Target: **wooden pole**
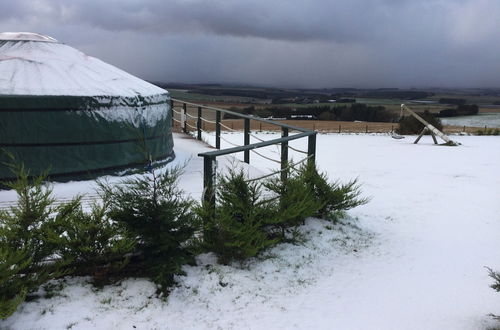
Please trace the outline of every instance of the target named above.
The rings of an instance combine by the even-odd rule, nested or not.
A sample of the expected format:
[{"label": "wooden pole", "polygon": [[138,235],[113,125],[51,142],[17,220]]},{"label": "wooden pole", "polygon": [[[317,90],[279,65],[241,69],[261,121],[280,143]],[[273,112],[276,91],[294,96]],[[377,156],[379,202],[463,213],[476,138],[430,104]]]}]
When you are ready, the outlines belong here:
[{"label": "wooden pole", "polygon": [[216,141],[216,149],[220,149],[221,139],[220,140],[221,134],[221,113],[220,111],[216,111],[216,123],[215,127]]},{"label": "wooden pole", "polygon": [[[288,165],[288,141],[281,143],[281,180],[284,181],[287,179],[287,173],[286,168]],[[286,137],[290,134],[288,128],[284,127],[282,129],[282,137]]]},{"label": "wooden pole", "polygon": [[202,108],[200,107],[198,107],[197,125],[197,139],[201,141],[202,139],[202,133],[201,129],[202,123],[201,117],[202,119]]},{"label": "wooden pole", "polygon": [[183,125],[182,129],[184,133],[187,133],[187,114],[186,116],[187,110],[187,104],[185,103],[183,103],[183,111],[181,117],[181,121]]},{"label": "wooden pole", "polygon": [[208,204],[210,211],[209,218],[215,217],[215,207],[216,197],[215,192],[216,168],[216,161],[215,157],[204,156],[204,180],[203,201]]},{"label": "wooden pole", "polygon": [[422,137],[428,129],[427,127],[424,127],[421,132],[417,138],[414,142],[414,144],[417,144]]},{"label": "wooden pole", "polygon": [[[250,144],[250,119],[246,118],[244,120],[244,145],[246,146]],[[245,150],[244,153],[244,162],[248,164],[249,164],[250,160],[250,152],[249,150]]]},{"label": "wooden pole", "polygon": [[316,134],[311,134],[313,135],[309,135],[308,140],[308,156],[310,156],[309,162],[315,163],[316,147]]}]

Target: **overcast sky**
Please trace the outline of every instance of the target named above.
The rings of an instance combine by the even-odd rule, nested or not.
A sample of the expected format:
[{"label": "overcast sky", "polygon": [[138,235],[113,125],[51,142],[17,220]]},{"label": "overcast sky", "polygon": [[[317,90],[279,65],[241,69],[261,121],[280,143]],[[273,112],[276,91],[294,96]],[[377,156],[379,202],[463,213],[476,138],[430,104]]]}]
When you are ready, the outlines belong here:
[{"label": "overcast sky", "polygon": [[145,79],[168,82],[201,82],[242,83],[294,87],[500,87],[500,0],[492,0],[228,0],[0,0],[0,31],[28,31],[46,34]]}]

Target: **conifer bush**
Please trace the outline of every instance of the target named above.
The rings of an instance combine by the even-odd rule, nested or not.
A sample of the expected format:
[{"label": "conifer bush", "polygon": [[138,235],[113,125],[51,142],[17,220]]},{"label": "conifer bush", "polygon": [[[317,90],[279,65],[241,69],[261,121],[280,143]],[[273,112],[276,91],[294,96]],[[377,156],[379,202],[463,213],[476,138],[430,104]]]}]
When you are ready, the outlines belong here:
[{"label": "conifer bush", "polygon": [[190,199],[185,197],[183,191],[177,187],[177,180],[181,169],[176,168],[157,175],[154,171],[134,179],[127,180],[111,187],[103,182],[99,183],[103,199],[109,206],[107,216],[113,221],[125,227],[128,238],[136,241],[135,251],[141,255],[141,260],[136,262],[136,275],[142,275],[150,277],[159,285],[161,290],[166,291],[174,284],[174,275],[183,274],[181,267],[185,264],[193,262],[193,256],[188,247],[188,243],[192,238],[197,228],[197,222],[193,210],[194,202]]},{"label": "conifer bush", "polygon": [[78,197],[61,207],[58,214],[47,230],[48,234],[47,243],[54,245],[54,252],[60,257],[66,268],[71,270],[72,275],[84,274],[93,276],[95,280],[102,280],[106,274],[118,271],[128,263],[127,255],[132,252],[136,242],[128,236],[124,226],[110,220],[106,214],[108,205],[93,203],[90,212],[84,212],[81,203],[81,197]]},{"label": "conifer bush", "polygon": [[26,250],[13,250],[3,242],[0,245],[0,319],[4,319],[10,316],[24,300],[28,291],[32,289],[32,283],[35,278],[27,278],[22,273],[31,265],[31,261]]},{"label": "conifer bush", "polygon": [[247,182],[243,172],[230,171],[227,175],[221,177],[218,184],[215,213],[210,209],[210,205],[205,203],[198,211],[199,216],[204,219],[204,234],[203,245],[206,250],[214,252],[217,256],[220,263],[227,264],[233,261],[241,262],[258,254],[278,242],[276,239],[270,238],[265,228],[272,217],[272,213],[269,209],[268,201],[262,198],[262,186],[256,182]]},{"label": "conifer bush", "polygon": [[[500,272],[497,272],[493,270],[490,268],[486,267],[489,273],[489,275],[494,281],[494,282],[490,287],[495,290],[495,291],[500,292]],[[492,317],[499,321],[500,321],[500,315],[490,314]]]},{"label": "conifer bush", "polygon": [[272,216],[273,218],[270,226],[273,232],[280,237],[281,240],[286,240],[286,234],[291,232],[304,223],[306,218],[314,216],[321,207],[321,203],[315,195],[312,186],[308,185],[302,172],[287,170],[287,177],[279,177],[268,180],[264,185],[275,197],[271,202]]},{"label": "conifer bush", "polygon": [[312,163],[308,163],[299,169],[299,175],[307,187],[309,186],[320,206],[313,216],[325,219],[335,219],[335,213],[347,210],[367,203],[369,199],[360,197],[361,193],[360,186],[356,179],[343,184],[338,181],[329,182],[326,174],[319,172],[316,166]]},{"label": "conifer bush", "polygon": [[57,210],[54,204],[54,200],[51,196],[52,191],[50,186],[43,181],[47,178],[43,175],[30,180],[29,173],[22,165],[9,165],[11,169],[17,176],[17,180],[3,184],[17,192],[18,200],[17,204],[5,210],[0,210],[0,317],[5,318],[12,314],[20,303],[24,301],[26,295],[48,280],[61,275],[59,264],[43,264],[53,253],[52,245],[47,244],[47,234],[46,230],[48,223],[52,221]]},{"label": "conifer bush", "polygon": [[14,312],[19,304],[23,302],[27,295],[37,290],[39,286],[50,280],[65,275],[95,275],[98,267],[107,270],[124,264],[125,254],[131,251],[134,243],[118,225],[109,221],[105,216],[106,205],[94,205],[91,213],[84,213],[81,204],[81,198],[78,197],[67,203],[55,204],[50,184],[46,182],[46,175],[30,178],[29,173],[22,164],[16,166],[13,158],[13,163],[8,165],[17,177],[16,181],[3,184],[17,193],[18,200],[16,205],[4,210],[0,210],[0,318],[6,318]]}]

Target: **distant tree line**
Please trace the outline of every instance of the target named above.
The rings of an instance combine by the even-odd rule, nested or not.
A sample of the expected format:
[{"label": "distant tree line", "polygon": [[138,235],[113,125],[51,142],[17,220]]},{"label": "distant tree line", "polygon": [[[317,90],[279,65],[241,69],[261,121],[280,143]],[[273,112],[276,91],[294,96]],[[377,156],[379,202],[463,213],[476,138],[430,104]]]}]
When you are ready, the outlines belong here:
[{"label": "distant tree line", "polygon": [[474,115],[478,114],[479,110],[478,106],[474,104],[469,105],[465,104],[459,104],[456,109],[445,109],[440,111],[438,117],[451,117],[469,115]]},{"label": "distant tree line", "polygon": [[[241,109],[231,109],[234,111],[248,115],[253,115],[263,118],[267,118],[271,117],[275,118],[296,119],[334,120],[337,121],[356,121],[379,122],[396,122],[398,119],[398,115],[385,109],[383,106],[369,106],[365,104],[355,103],[349,106],[347,105],[333,107],[327,106],[312,106],[300,108],[276,107],[271,107],[256,109],[252,106]],[[236,119],[239,117],[226,114],[224,119]]]},{"label": "distant tree line", "polygon": [[404,99],[408,100],[419,99],[423,99],[433,95],[434,94],[422,91],[412,91],[385,89],[380,90],[376,90],[370,91],[364,93],[359,97],[368,98],[373,98],[396,99]]}]

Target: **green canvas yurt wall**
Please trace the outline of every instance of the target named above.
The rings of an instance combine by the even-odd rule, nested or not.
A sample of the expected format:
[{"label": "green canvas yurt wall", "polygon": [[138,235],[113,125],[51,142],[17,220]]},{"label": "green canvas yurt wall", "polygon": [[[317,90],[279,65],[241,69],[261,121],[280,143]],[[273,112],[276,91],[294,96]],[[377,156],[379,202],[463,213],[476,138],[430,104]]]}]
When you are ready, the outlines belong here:
[{"label": "green canvas yurt wall", "polygon": [[[117,173],[131,167],[144,166],[150,158],[154,161],[169,161],[174,157],[171,130],[171,118],[170,99],[168,92],[75,49],[45,36],[29,33],[0,33],[0,149],[0,162],[7,161],[6,151],[13,155],[18,162],[23,162],[33,176],[48,170],[50,177],[56,180],[77,179],[88,179],[104,173]],[[0,167],[0,179],[12,177],[9,168],[2,163]]]}]

